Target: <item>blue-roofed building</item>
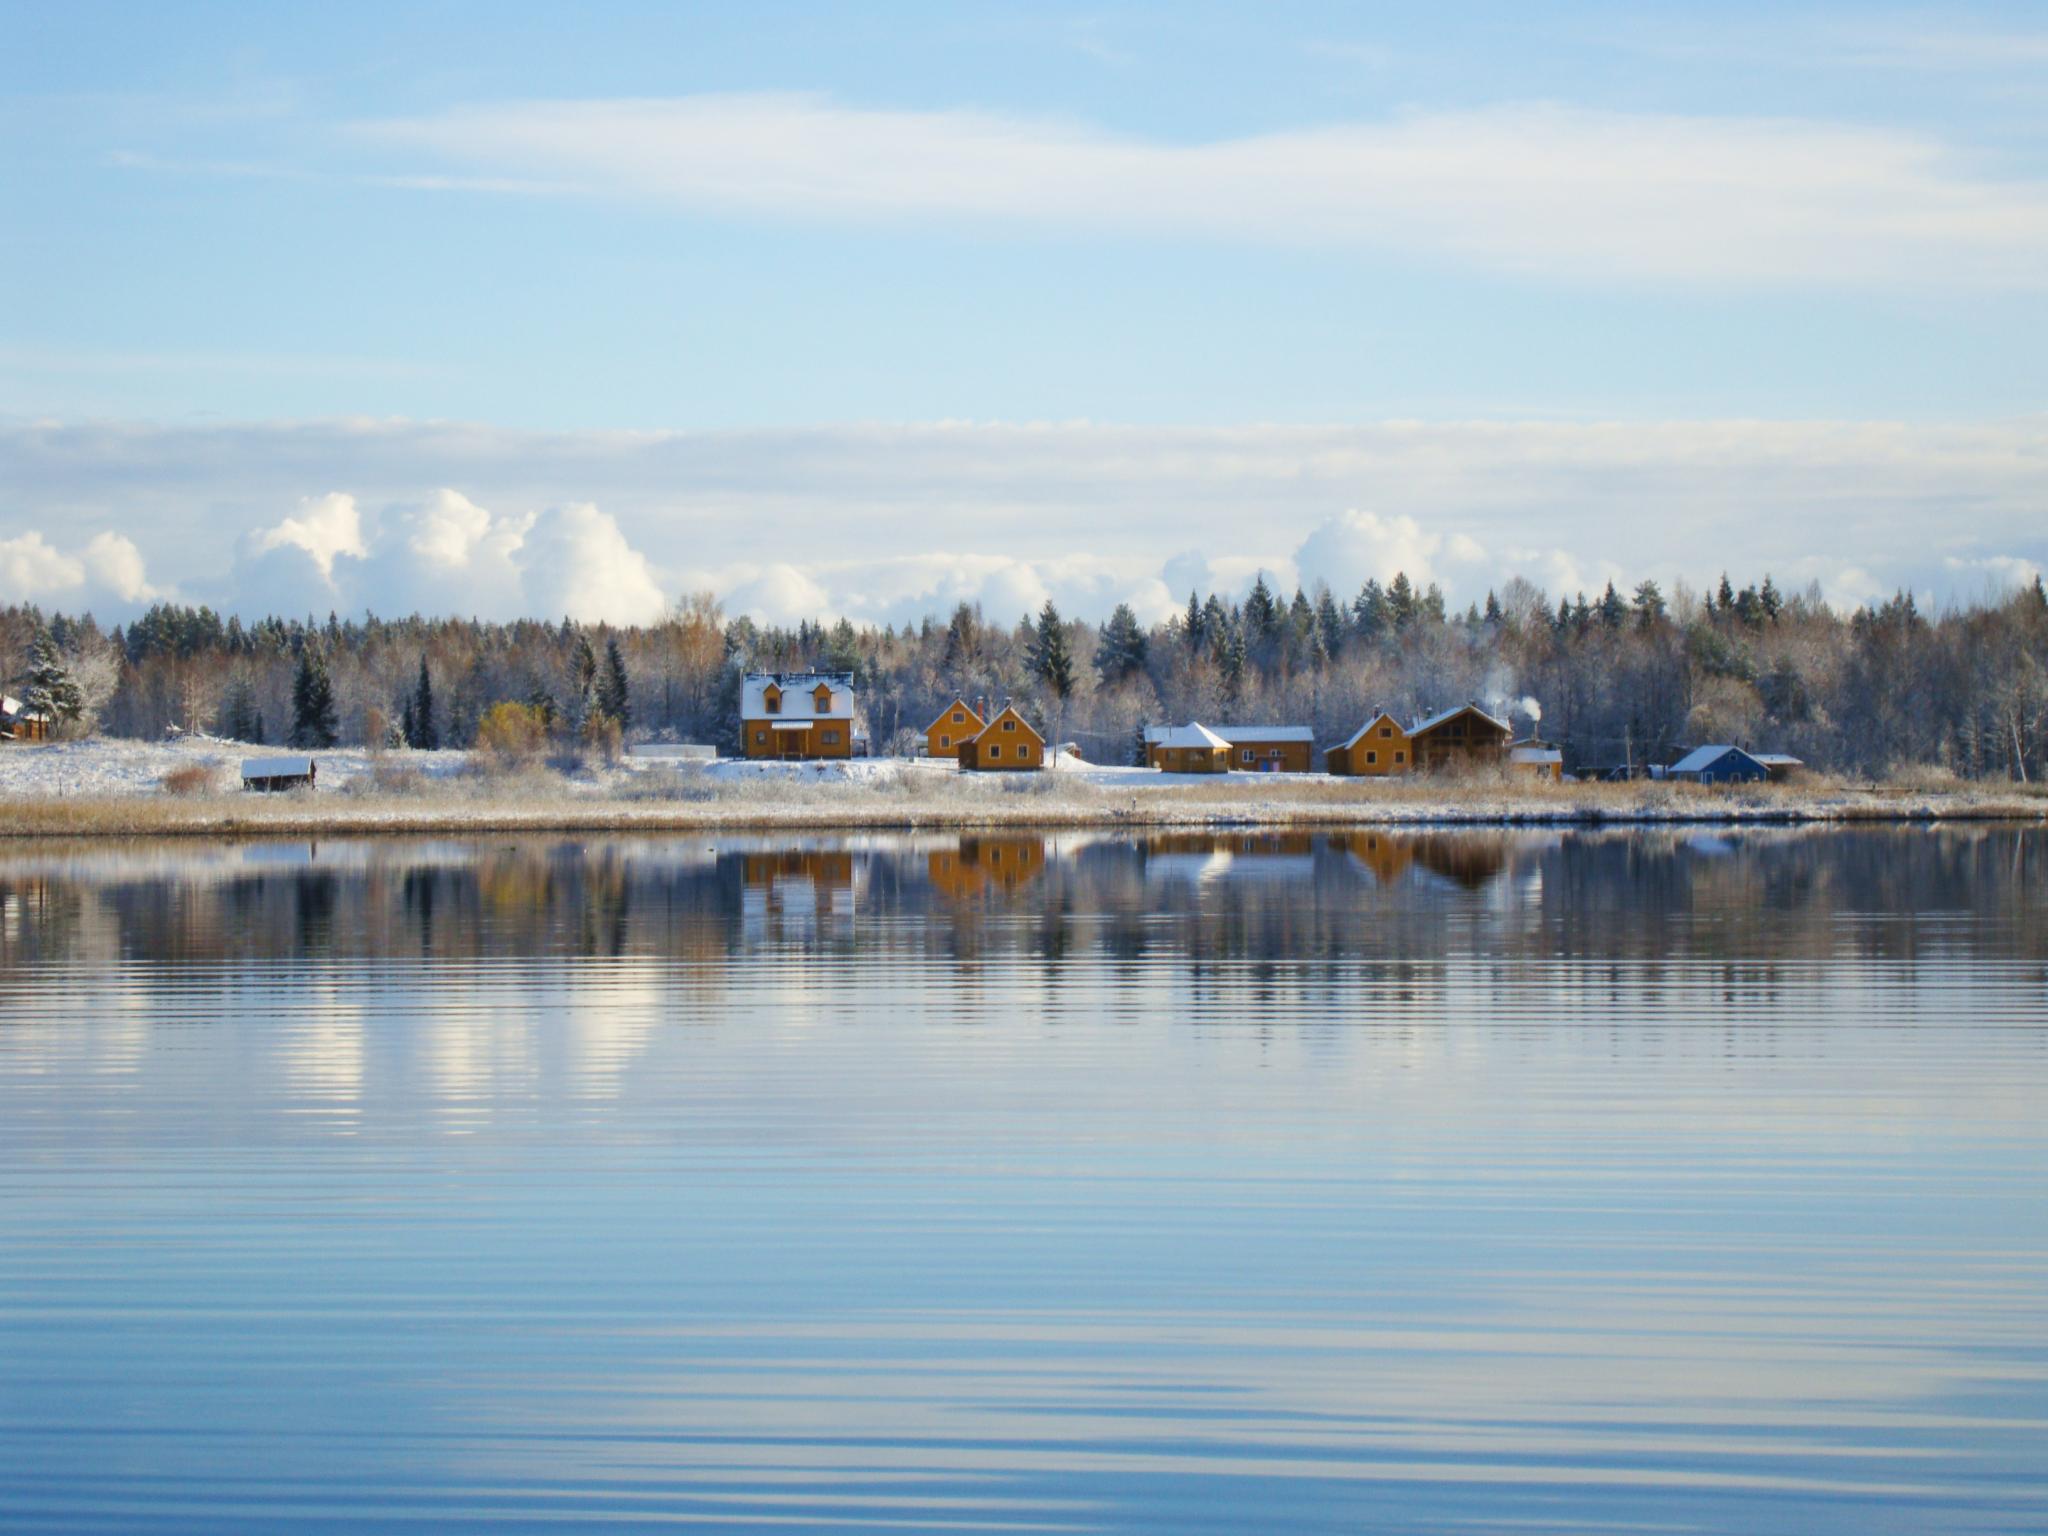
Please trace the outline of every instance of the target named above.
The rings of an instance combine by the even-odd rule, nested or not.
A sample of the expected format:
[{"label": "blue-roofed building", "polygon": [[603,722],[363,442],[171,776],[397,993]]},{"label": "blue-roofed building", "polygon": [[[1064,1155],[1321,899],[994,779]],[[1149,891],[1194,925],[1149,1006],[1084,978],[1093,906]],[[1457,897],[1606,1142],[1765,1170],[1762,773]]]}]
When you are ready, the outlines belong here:
[{"label": "blue-roofed building", "polygon": [[1665,773],[1666,778],[1707,784],[1755,782],[1765,780],[1771,776],[1769,768],[1750,753],[1732,745],[1710,745],[1697,748],[1670,766]]}]

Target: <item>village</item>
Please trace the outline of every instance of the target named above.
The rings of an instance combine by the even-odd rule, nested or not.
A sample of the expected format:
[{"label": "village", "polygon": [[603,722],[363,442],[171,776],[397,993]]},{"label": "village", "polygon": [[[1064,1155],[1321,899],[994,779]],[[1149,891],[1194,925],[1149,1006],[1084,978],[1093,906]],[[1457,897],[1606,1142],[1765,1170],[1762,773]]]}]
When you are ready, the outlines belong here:
[{"label": "village", "polygon": [[[1531,731],[1518,737],[1514,725],[1474,700],[1403,721],[1386,708],[1375,711],[1346,738],[1319,746],[1309,725],[1188,722],[1144,727],[1142,765],[1167,775],[1321,774],[1341,778],[1380,778],[1496,772],[1555,783],[1582,776],[1567,774],[1562,749]],[[868,753],[852,673],[801,671],[748,674],[742,692],[742,737],[748,759],[798,761],[859,757]],[[923,731],[922,757],[932,762],[955,762],[962,772],[1041,772],[1080,755],[1071,742],[1054,751],[1044,732],[1012,702],[956,696]],[[1790,780],[1805,768],[1794,756],[1724,743],[1695,746],[1667,764],[1625,763],[1583,776],[1608,781],[1639,778],[1726,785]]]}]

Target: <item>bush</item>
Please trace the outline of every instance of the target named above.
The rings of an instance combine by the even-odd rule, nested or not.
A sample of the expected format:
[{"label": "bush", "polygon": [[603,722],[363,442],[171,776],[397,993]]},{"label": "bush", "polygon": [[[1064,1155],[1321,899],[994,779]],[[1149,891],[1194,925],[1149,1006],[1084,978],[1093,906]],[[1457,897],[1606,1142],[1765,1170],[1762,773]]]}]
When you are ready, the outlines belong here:
[{"label": "bush", "polygon": [[219,784],[219,771],[215,765],[194,763],[181,766],[167,771],[160,780],[161,787],[166,794],[182,798],[188,798],[212,792]]},{"label": "bush", "polygon": [[495,704],[482,718],[477,727],[476,746],[479,756],[486,764],[501,768],[522,767],[538,761],[548,746],[547,716],[536,706],[507,701]]},{"label": "bush", "polygon": [[624,757],[622,726],[616,718],[602,713],[594,713],[586,720],[582,735],[586,753],[593,766],[616,766]]}]

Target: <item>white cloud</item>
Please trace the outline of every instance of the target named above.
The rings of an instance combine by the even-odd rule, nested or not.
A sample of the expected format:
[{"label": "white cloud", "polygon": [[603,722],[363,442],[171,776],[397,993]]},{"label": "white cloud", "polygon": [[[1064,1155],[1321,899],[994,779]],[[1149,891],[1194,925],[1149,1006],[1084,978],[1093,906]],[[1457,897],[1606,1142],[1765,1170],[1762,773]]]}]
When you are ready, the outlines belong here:
[{"label": "white cloud", "polygon": [[[1194,588],[1242,593],[1260,568],[1278,585],[1324,575],[1341,595],[1389,559],[1437,579],[1460,607],[1516,572],[1559,594],[1654,578],[1820,580],[1831,596],[1862,588],[1837,577],[1855,567],[1876,587],[1977,593],[1979,574],[1941,563],[2006,556],[2048,564],[2041,512],[2048,475],[2048,422],[2025,419],[1972,425],[1818,421],[1422,422],[1196,428],[968,423],[696,433],[536,433],[457,424],[357,421],[171,427],[0,422],[0,500],[19,521],[0,521],[0,571],[80,554],[15,546],[32,529],[133,537],[159,583],[240,608],[323,614],[330,608],[553,616],[568,592],[557,574],[530,587],[542,515],[592,500],[604,509],[590,557],[562,568],[604,572],[625,543],[624,576],[589,578],[586,596],[624,599],[618,615],[654,607],[653,593],[713,587],[730,597],[780,564],[789,572],[738,602],[899,623],[970,600],[1006,624],[1050,594],[1063,611],[1098,618],[1120,599],[1157,618]],[[222,577],[241,531],[310,522],[299,497],[332,485],[348,488],[365,557],[333,552],[327,573],[300,541],[260,538],[267,567]]]},{"label": "white cloud", "polygon": [[75,608],[96,608],[118,613],[160,595],[147,581],[145,563],[139,548],[126,536],[106,531],[96,534],[75,554],[67,554],[48,542],[42,531],[33,529],[19,535],[0,539],[0,601],[45,603],[56,602]]},{"label": "white cloud", "polygon": [[1587,282],[1631,278],[1695,282],[2041,286],[2048,278],[2048,187],[2036,180],[1987,177],[1941,140],[1900,130],[1806,120],[1620,113],[1540,103],[1409,115],[1195,144],[1135,139],[1072,123],[971,111],[862,110],[810,95],[759,93],[652,99],[517,102],[459,107],[434,115],[358,125],[366,139],[476,170],[478,175],[431,178],[445,185],[574,192],[660,201],[716,213],[853,221],[938,218],[1029,227],[1411,252]]},{"label": "white cloud", "polygon": [[303,551],[324,578],[332,579],[335,558],[346,555],[359,559],[365,555],[360,518],[353,496],[333,493],[300,499],[297,512],[272,527],[253,534],[250,547],[252,555],[259,556],[281,550]]},{"label": "white cloud", "polygon": [[536,522],[523,548],[521,565],[530,612],[550,616],[561,614],[581,622],[647,623],[660,617],[666,602],[648,559],[629,544],[615,519],[587,502],[545,512]]}]

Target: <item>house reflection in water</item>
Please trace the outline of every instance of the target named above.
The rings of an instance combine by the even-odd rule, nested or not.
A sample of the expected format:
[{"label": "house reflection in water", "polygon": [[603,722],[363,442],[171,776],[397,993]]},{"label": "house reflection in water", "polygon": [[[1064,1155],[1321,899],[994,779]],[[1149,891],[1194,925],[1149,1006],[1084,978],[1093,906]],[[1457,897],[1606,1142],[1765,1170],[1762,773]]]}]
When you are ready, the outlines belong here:
[{"label": "house reflection in water", "polygon": [[953,900],[970,900],[990,891],[1009,895],[1043,874],[1047,858],[1046,842],[1040,837],[1005,836],[1001,837],[961,837],[955,847],[933,849],[928,856],[928,877],[935,890]]},{"label": "house reflection in water", "polygon": [[1415,866],[1467,888],[1477,888],[1505,874],[1509,864],[1509,839],[1505,834],[1477,832],[1392,833],[1374,830],[1350,833],[1336,840],[1350,861],[1372,875],[1381,885],[1393,884]]},{"label": "house reflection in water", "polygon": [[749,852],[741,855],[741,929],[747,943],[800,942],[821,938],[851,938],[857,905],[856,859],[847,848],[793,848],[763,852]]}]

